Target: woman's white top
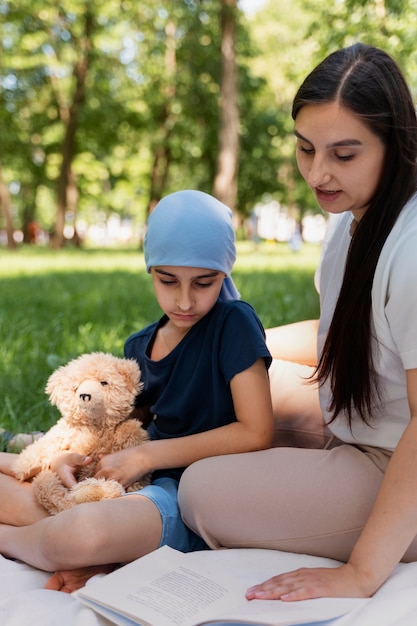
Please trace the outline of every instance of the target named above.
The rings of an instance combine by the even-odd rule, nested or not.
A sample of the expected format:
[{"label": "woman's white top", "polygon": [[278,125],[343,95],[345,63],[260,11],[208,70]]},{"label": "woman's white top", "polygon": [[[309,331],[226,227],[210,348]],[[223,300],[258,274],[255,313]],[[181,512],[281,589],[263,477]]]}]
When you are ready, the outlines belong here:
[{"label": "woman's white top", "polygon": [[[394,450],[410,419],[406,385],[406,370],[417,368],[417,199],[415,195],[403,209],[383,248],[376,268],[372,290],[371,329],[374,334],[373,351],[374,364],[382,394],[382,403],[373,407],[370,426],[365,425],[361,419],[354,415],[351,431],[345,416],[339,416],[329,427],[333,434],[345,442],[374,446]],[[321,312],[318,336],[318,352],[321,353],[341,286],[347,253],[351,239],[349,232],[353,214],[348,212],[330,217],[323,246],[320,264],[316,273],[316,286],[320,295]],[[320,389],[320,401],[324,417],[327,422],[330,417],[327,407],[329,403],[330,387],[327,381]]]}]

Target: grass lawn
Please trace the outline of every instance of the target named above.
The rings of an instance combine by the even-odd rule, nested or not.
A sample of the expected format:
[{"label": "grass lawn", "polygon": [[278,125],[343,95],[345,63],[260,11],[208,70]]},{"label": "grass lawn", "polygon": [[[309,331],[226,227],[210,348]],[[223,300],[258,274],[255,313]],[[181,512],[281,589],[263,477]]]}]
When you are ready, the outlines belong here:
[{"label": "grass lawn", "polygon": [[[60,251],[31,247],[23,247],[13,253],[0,248],[0,426],[11,432],[27,430],[45,430],[57,419],[58,413],[50,405],[44,390],[47,379],[54,369],[84,352],[107,351],[119,356],[123,356],[123,344],[128,335],[160,317],[161,313],[153,294],[150,277],[145,271],[142,253],[136,250],[66,250]],[[318,298],[313,286],[313,274],[319,258],[319,246],[305,244],[300,252],[292,253],[287,244],[238,242],[238,262],[233,272],[233,277],[242,297],[255,307],[265,327],[269,327],[318,316]]]}]

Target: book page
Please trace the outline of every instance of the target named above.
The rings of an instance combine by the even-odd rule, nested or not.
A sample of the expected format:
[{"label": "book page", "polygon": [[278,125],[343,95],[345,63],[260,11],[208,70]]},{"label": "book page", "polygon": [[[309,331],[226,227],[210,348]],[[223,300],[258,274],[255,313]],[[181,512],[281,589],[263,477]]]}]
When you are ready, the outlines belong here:
[{"label": "book page", "polygon": [[213,605],[222,606],[223,602],[231,593],[230,589],[210,576],[185,566],[187,555],[165,547],[144,557],[135,563],[135,568],[132,563],[111,574],[112,580],[108,581],[108,576],[89,585],[75,594],[79,598],[86,597],[115,609],[140,624],[150,624],[154,626],[195,626],[201,618],[209,618],[212,614],[205,611]]},{"label": "book page", "polygon": [[206,608],[222,599],[228,594],[228,590],[211,579],[185,567],[180,566],[176,569],[171,569],[146,585],[137,587],[126,595],[128,599],[141,607],[145,607],[170,620],[170,624],[181,625],[201,614]]},{"label": "book page", "polygon": [[[322,599],[291,603],[284,603],[280,601],[247,601],[244,594],[248,587],[281,572],[301,566],[338,566],[337,562],[304,555],[291,555],[291,567],[285,564],[285,553],[267,550],[247,549],[196,552],[184,554],[166,546],[88,585],[74,594],[82,601],[89,600],[102,605],[142,626],[198,626],[203,623],[232,620],[274,626],[317,622],[339,616],[362,605],[367,599]],[[123,619],[118,621],[106,612],[107,617],[120,624],[128,623]]]}]

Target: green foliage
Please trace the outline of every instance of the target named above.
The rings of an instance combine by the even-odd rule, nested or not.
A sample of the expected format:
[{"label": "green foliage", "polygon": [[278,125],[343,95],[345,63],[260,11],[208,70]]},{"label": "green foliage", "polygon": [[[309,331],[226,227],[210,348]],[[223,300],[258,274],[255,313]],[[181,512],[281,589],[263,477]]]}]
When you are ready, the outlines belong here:
[{"label": "green foliage", "polygon": [[[0,117],[4,131],[2,138],[2,161],[4,177],[12,193],[15,228],[35,219],[48,231],[55,223],[53,205],[62,158],[65,112],[71,104],[75,87],[76,66],[85,45],[84,25],[88,15],[92,21],[86,96],[79,109],[73,169],[79,193],[77,216],[92,224],[114,211],[143,223],[149,199],[152,162],[159,149],[164,148],[170,163],[168,180],[162,181],[164,193],[187,187],[211,191],[216,168],[219,116],[220,54],[220,1],[145,0],[140,3],[90,0],[87,4],[72,0],[59,2],[32,0],[5,0],[1,3],[0,32],[3,49],[1,68]],[[247,21],[238,13],[239,100],[242,125],[239,182],[239,210],[246,215],[264,193],[286,195],[285,181],[277,176],[277,170],[287,156],[281,149],[287,108],[277,109],[264,78],[253,74],[248,60],[257,56]],[[171,50],[175,55],[175,67],[166,62]]]},{"label": "green foliage", "polygon": [[[50,406],[44,390],[47,379],[54,369],[84,352],[107,351],[122,357],[124,340],[132,333],[160,317],[161,313],[154,296],[150,278],[145,269],[142,256],[136,251],[90,251],[68,250],[57,252],[24,246],[15,253],[0,251],[1,285],[0,318],[0,427],[12,432],[40,430],[46,429],[57,417],[57,411]],[[244,242],[238,247],[238,260],[233,276],[243,298],[252,302],[266,327],[318,316],[318,301],[313,285],[313,274],[318,258],[318,246],[304,246],[302,253],[294,254],[284,244],[261,244],[257,246]]]},{"label": "green foliage", "polygon": [[340,47],[350,45],[358,41],[380,47],[393,56],[402,67],[414,94],[417,94],[417,53],[415,45],[415,35],[417,24],[417,0],[340,0],[318,5],[314,0],[302,0],[312,18],[307,31],[307,36],[316,40],[318,45],[313,60],[313,64],[323,56]]},{"label": "green foliage", "polygon": [[[55,220],[57,183],[61,164],[66,110],[71,105],[76,81],[76,65],[85,50],[85,20],[91,16],[92,23],[85,100],[79,105],[74,159],[72,165],[79,194],[77,213],[86,223],[96,223],[114,211],[143,225],[149,201],[152,169],[156,153],[163,148],[169,163],[168,177],[160,180],[162,194],[188,187],[211,192],[216,166],[219,122],[220,48],[220,0],[121,0],[90,0],[86,3],[76,0],[0,0],[0,120],[2,147],[0,166],[11,194],[14,226],[20,228],[35,218],[44,229],[51,230]],[[298,84],[310,69],[324,56],[336,48],[358,40],[381,46],[395,57],[401,65],[417,97],[417,53],[415,42],[417,23],[417,0],[269,0],[260,11],[249,17],[237,11],[237,49],[241,130],[238,208],[243,217],[267,194],[298,212],[318,210],[314,198],[300,178],[295,163],[291,103]],[[0,211],[0,228],[5,227]]]},{"label": "green foliage", "polygon": [[417,27],[417,0],[328,0],[322,3],[315,0],[269,0],[263,9],[250,19],[249,29],[253,43],[257,48],[257,54],[251,59],[250,68],[253,74],[264,79],[266,86],[262,97],[275,105],[277,147],[282,159],[275,160],[281,185],[276,195],[283,203],[312,211],[318,210],[312,195],[297,173],[293,155],[294,150],[290,114],[291,102],[300,82],[317,63],[335,49],[360,41],[381,47],[393,56],[402,67],[413,92],[417,99],[417,51],[415,43],[415,35]]},{"label": "green foliage", "polygon": [[[269,192],[283,204],[302,213],[307,208],[313,212],[318,210],[317,204],[308,188],[301,180],[296,166],[294,152],[293,122],[291,118],[291,105],[296,90],[306,73],[306,66],[317,47],[317,42],[312,38],[306,37],[306,30],[312,19],[308,9],[302,0],[271,0],[249,21],[249,29],[253,45],[256,51],[249,62],[250,72],[264,85],[253,100],[256,109],[255,124],[261,124],[263,119],[270,119],[266,125],[266,133],[254,134],[250,141],[252,150],[242,164],[242,170],[246,173],[245,180],[257,180],[260,174],[263,178],[263,195],[261,186],[256,188],[257,199]],[[254,157],[259,154],[259,163]],[[245,143],[245,135],[241,142]],[[266,140],[265,134],[270,135]]]}]

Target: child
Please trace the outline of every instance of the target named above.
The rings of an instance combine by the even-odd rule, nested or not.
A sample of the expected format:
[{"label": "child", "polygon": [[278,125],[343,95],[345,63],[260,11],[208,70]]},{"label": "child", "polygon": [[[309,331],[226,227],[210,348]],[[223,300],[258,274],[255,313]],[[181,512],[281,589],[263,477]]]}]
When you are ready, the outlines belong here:
[{"label": "child", "polygon": [[[18,483],[12,476],[0,475],[1,506],[0,521],[7,525],[0,526],[0,552],[48,571],[63,570],[52,577],[48,587],[71,592],[98,570],[94,567],[131,561],[165,544],[184,551],[205,547],[205,543],[182,523],[177,504],[177,487],[183,469],[193,462],[206,457],[268,448],[272,444],[273,422],[268,373],[271,358],[265,344],[263,328],[252,307],[241,300],[230,275],[235,259],[234,235],[230,209],[209,195],[195,191],[181,191],[168,196],[161,201],[150,216],[144,245],[146,266],[152,278],[157,300],[163,312],[162,318],[129,338],[125,345],[125,355],[138,361],[145,387],[137,400],[137,411],[148,427],[150,441],[136,448],[127,449],[101,458],[96,476],[116,479],[126,486],[144,474],[153,471],[153,483],[142,490],[117,499],[79,505],[50,518],[31,499],[31,485]],[[67,485],[73,484],[75,467],[89,461],[74,453],[62,453],[51,466]],[[3,462],[3,471],[7,474],[7,463]]]}]

